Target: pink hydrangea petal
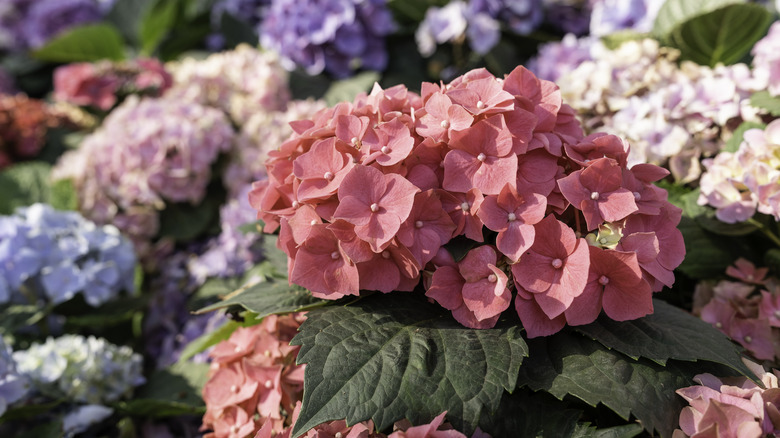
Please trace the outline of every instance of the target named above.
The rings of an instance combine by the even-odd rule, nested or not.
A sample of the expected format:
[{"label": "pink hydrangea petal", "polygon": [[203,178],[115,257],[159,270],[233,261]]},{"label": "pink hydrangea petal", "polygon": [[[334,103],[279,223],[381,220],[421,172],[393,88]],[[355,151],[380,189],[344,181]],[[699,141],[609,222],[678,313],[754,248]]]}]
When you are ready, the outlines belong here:
[{"label": "pink hydrangea petal", "polygon": [[498,233],[496,241],[496,245],[500,252],[509,258],[513,262],[517,262],[524,252],[526,252],[532,245],[535,239],[535,229],[532,225],[519,223],[518,221],[515,221],[505,230]]},{"label": "pink hydrangea petal", "polygon": [[462,287],[466,283],[456,268],[449,266],[439,266],[433,274],[432,282],[425,295],[434,299],[443,307],[449,310],[454,310],[463,305],[462,294]]},{"label": "pink hydrangea petal", "polygon": [[553,259],[547,256],[541,255],[535,252],[528,252],[519,259],[518,263],[512,265],[511,270],[516,283],[523,288],[533,293],[542,293],[548,290],[555,279],[556,271],[552,268],[551,263]]},{"label": "pink hydrangea petal", "polygon": [[460,275],[464,278],[466,282],[474,282],[487,277],[492,271],[489,266],[495,265],[497,258],[497,254],[491,246],[485,245],[471,249],[459,263],[459,269]]},{"label": "pink hydrangea petal", "polygon": [[529,339],[541,336],[548,336],[558,332],[565,326],[566,322],[565,317],[561,315],[553,319],[551,319],[544,313],[535,300],[527,300],[523,299],[518,295],[515,299],[515,308]]},{"label": "pink hydrangea petal", "polygon": [[498,276],[498,281],[492,282],[485,279],[477,282],[463,284],[462,297],[464,303],[473,313],[476,318],[481,321],[498,315],[508,308],[511,300],[511,293],[506,287],[507,278],[505,274],[496,268],[493,273]]},{"label": "pink hydrangea petal", "polygon": [[598,283],[597,278],[587,283],[582,293],[573,300],[571,305],[564,312],[567,323],[572,326],[589,324],[596,320],[602,309],[602,297],[603,287]]}]

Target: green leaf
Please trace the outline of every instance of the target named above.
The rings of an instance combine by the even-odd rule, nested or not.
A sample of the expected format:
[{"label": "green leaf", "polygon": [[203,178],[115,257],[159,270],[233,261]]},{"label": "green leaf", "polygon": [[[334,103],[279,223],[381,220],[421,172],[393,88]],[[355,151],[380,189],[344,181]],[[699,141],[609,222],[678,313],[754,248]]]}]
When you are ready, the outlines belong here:
[{"label": "green leaf", "polygon": [[30,205],[38,202],[45,203],[49,202],[51,194],[49,183],[49,178],[51,167],[48,163],[31,161],[15,164],[0,173],[0,214],[7,215],[12,214],[16,208]]},{"label": "green leaf", "polygon": [[158,0],[152,6],[147,9],[140,24],[139,33],[142,53],[148,56],[152,54],[161,42],[172,29],[176,21],[180,4],[180,0]]},{"label": "green leaf", "polygon": [[358,74],[350,78],[336,81],[332,83],[323,97],[326,103],[331,106],[343,101],[351,102],[360,92],[368,92],[371,88],[380,78],[380,74],[373,71],[367,71]]},{"label": "green leaf", "polygon": [[287,262],[288,264],[287,255],[283,251],[276,247],[278,236],[276,235],[272,235],[264,234],[262,237],[262,246],[264,258],[268,263],[280,273],[286,274],[288,269]]},{"label": "green leaf", "polygon": [[767,29],[772,20],[772,16],[763,6],[754,4],[733,4],[696,17],[682,24],[671,33],[669,42],[674,46],[680,49],[683,59],[689,59],[701,65],[706,65],[713,67],[719,63],[728,65],[736,63],[743,59],[758,40],[765,35]]},{"label": "green leaf", "polygon": [[139,46],[139,34],[140,24],[145,14],[154,4],[155,0],[135,0],[131,1],[115,1],[111,9],[105,18],[118,29],[125,41],[134,46]]},{"label": "green leaf", "polygon": [[601,40],[607,49],[612,50],[616,50],[625,42],[644,39],[650,36],[646,33],[641,33],[631,30],[622,30],[601,37]]},{"label": "green leaf", "polygon": [[188,344],[181,353],[178,362],[180,363],[185,362],[195,355],[205,350],[218,343],[228,339],[233,332],[238,328],[242,326],[240,323],[231,320],[214,330],[205,333]]},{"label": "green leaf", "polygon": [[577,331],[599,342],[607,348],[614,349],[632,358],[643,357],[663,365],[670,359],[686,361],[708,361],[724,365],[746,376],[754,377],[752,373],[741,360],[740,349],[723,334],[708,323],[676,307],[656,299],[654,303],[654,313],[636,320],[619,322],[608,318],[604,315],[592,324],[576,327]]},{"label": "green leaf", "polygon": [[51,190],[50,203],[55,209],[64,210],[70,210],[74,211],[78,209],[78,197],[74,186],[72,180],[68,179],[62,179],[56,181],[51,184]]},{"label": "green leaf", "polygon": [[[723,151],[732,152],[736,152],[743,141],[743,136],[746,131],[752,129],[764,129],[767,124],[747,121],[739,125],[722,149]],[[780,110],[780,98],[778,101],[778,110]]]},{"label": "green leaf", "polygon": [[63,63],[78,62],[90,62],[105,59],[117,61],[125,58],[124,45],[122,38],[116,28],[108,24],[92,24],[74,28],[55,38],[41,48],[32,52],[32,56],[40,60]]},{"label": "green leaf", "polygon": [[599,343],[564,330],[552,336],[532,339],[528,341],[530,352],[519,371],[518,387],[527,386],[534,390],[544,390],[560,399],[571,395],[593,406],[601,403],[626,420],[633,414],[648,432],[658,431],[661,436],[669,437],[677,424],[679,413],[685,401],[674,393],[676,389],[692,385],[696,369],[670,360],[665,367],[644,359],[634,360],[616,351],[606,349]]},{"label": "green leaf", "polygon": [[0,424],[18,420],[28,420],[43,414],[51,412],[68,401],[64,399],[44,402],[40,402],[36,404],[28,404],[12,407],[6,411],[0,419]]},{"label": "green leaf", "polygon": [[770,114],[774,116],[780,116],[780,96],[771,96],[768,91],[761,91],[753,94],[750,99],[750,104],[755,107],[766,110]]},{"label": "green leaf", "polygon": [[153,373],[148,379],[145,385],[138,389],[131,401],[119,403],[118,406],[125,414],[148,417],[163,417],[192,414],[199,415],[205,411],[204,403],[200,395],[202,389],[208,379],[209,364],[177,363],[170,367]]},{"label": "green leaf", "polygon": [[261,281],[244,287],[236,291],[224,300],[198,310],[194,313],[199,314],[235,305],[239,305],[248,310],[257,314],[259,318],[274,314],[281,314],[305,310],[325,304],[327,301],[315,298],[307,290],[295,285],[290,285],[285,281]]},{"label": "green leaf", "polygon": [[693,219],[683,216],[678,227],[684,238],[686,250],[686,256],[682,263],[677,269],[690,277],[697,279],[712,278],[722,275],[725,270],[736,259],[741,256],[746,256],[752,253],[751,246],[742,239],[718,235],[705,230]]},{"label": "green leaf", "polygon": [[736,3],[740,3],[740,0],[666,0],[659,10],[654,23],[653,32],[659,38],[664,39],[668,37],[676,27],[693,18],[707,13],[727,5]]},{"label": "green leaf", "polygon": [[18,432],[14,431],[14,438],[61,438],[64,436],[63,421],[61,415],[54,418],[33,426],[29,429],[23,430]]},{"label": "green leaf", "polygon": [[534,392],[527,388],[521,388],[515,390],[512,394],[504,393],[498,410],[494,412],[483,411],[483,416],[480,422],[480,428],[494,437],[545,437],[553,438],[574,436],[577,428],[577,423],[583,412],[579,409],[571,409],[566,402],[557,399],[544,391]]},{"label": "green leaf", "polygon": [[297,362],[306,364],[303,404],[292,434],[297,437],[321,422],[345,418],[349,425],[371,418],[379,431],[407,417],[413,424],[427,422],[446,409],[449,422],[457,429],[471,435],[483,413],[497,410],[503,393],[514,389],[518,370],[528,350],[519,327],[500,325],[493,329],[477,330],[466,328],[452,318],[450,312],[429,303],[419,294],[407,293],[377,294],[363,299],[350,306],[330,306],[310,311],[292,344],[301,346]]}]

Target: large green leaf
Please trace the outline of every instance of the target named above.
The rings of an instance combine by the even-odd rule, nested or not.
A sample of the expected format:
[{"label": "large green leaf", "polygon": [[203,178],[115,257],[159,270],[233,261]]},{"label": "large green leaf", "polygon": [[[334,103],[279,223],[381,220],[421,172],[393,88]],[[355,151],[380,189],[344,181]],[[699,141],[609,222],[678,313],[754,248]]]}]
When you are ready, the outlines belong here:
[{"label": "large green leaf", "polygon": [[10,167],[0,173],[0,214],[7,215],[12,213],[16,208],[30,205],[37,202],[48,203],[50,199],[51,193],[49,182],[49,176],[52,166],[43,162],[24,162]]},{"label": "large green leaf", "polygon": [[754,4],[733,4],[696,17],[686,22],[674,29],[670,36],[670,43],[680,49],[683,58],[691,60],[699,64],[713,67],[719,63],[729,65],[738,62],[748,54],[754,43],[764,36],[768,27],[772,20],[772,16],[763,6]]},{"label": "large green leaf", "polygon": [[139,46],[139,36],[140,24],[144,16],[153,5],[156,0],[134,0],[132,1],[115,1],[112,7],[105,18],[118,29],[125,41],[134,46]]},{"label": "large green leaf", "polygon": [[379,431],[406,417],[413,423],[429,422],[442,411],[448,410],[447,418],[456,429],[471,433],[477,425],[483,412],[492,412],[497,409],[503,393],[514,388],[518,370],[527,350],[519,326],[501,326],[487,330],[467,329],[454,320],[448,311],[428,303],[422,295],[394,293],[389,295],[379,294],[361,300],[350,306],[331,306],[312,310],[292,343],[301,346],[297,362],[306,364],[303,404],[292,434],[296,436],[325,421],[345,418],[350,424],[372,418]]},{"label": "large green leaf", "polygon": [[633,358],[643,357],[664,365],[670,359],[689,361],[708,361],[725,365],[744,375],[752,376],[752,372],[742,362],[739,348],[723,334],[704,321],[678,308],[659,300],[654,300],[654,313],[636,320],[620,322],[612,320],[603,315],[595,323],[575,328],[581,333],[602,343],[605,347],[614,349]]},{"label": "large green leaf", "polygon": [[653,32],[656,36],[662,39],[667,38],[672,32],[676,28],[685,22],[693,18],[707,13],[727,5],[742,2],[739,0],[666,0],[659,10],[654,23]]},{"label": "large green leaf", "polygon": [[742,239],[719,235],[705,230],[693,219],[683,216],[678,226],[683,235],[686,248],[686,256],[682,263],[677,269],[690,277],[696,279],[713,278],[722,275],[727,267],[740,256],[746,256],[752,253],[749,245]]},{"label": "large green leaf", "polygon": [[757,108],[764,109],[770,114],[774,116],[780,116],[780,97],[776,96],[772,96],[768,91],[760,91],[751,95],[750,102],[751,105]]},{"label": "large green leaf", "polygon": [[194,313],[200,314],[226,307],[237,305],[257,314],[259,318],[274,314],[280,314],[306,310],[323,305],[325,301],[315,298],[307,290],[296,285],[291,285],[283,281],[262,281],[250,284],[236,291],[226,299],[198,310]]},{"label": "large green leaf", "polygon": [[634,360],[617,351],[607,349],[599,343],[568,331],[563,331],[549,337],[528,340],[530,354],[519,370],[518,387],[527,386],[532,389],[546,391],[560,399],[571,395],[593,406],[601,403],[628,421],[632,414],[648,432],[657,431],[661,436],[669,437],[677,424],[679,413],[684,405],[684,400],[676,395],[675,390],[693,384],[693,376],[698,373],[695,368],[682,362],[670,361],[664,366],[645,359]]},{"label": "large green leaf", "polygon": [[147,9],[140,24],[139,33],[142,54],[151,55],[161,42],[171,30],[176,22],[181,0],[157,0],[152,6]]},{"label": "large green leaf", "polygon": [[177,241],[190,241],[204,233],[211,227],[217,223],[219,214],[220,198],[212,195],[207,195],[200,204],[194,205],[187,203],[170,203],[166,205],[165,209],[160,212],[160,235],[171,238]]},{"label": "large green leaf", "polygon": [[91,62],[103,59],[116,60],[121,60],[125,58],[124,45],[122,38],[116,28],[108,24],[92,24],[74,28],[55,38],[39,49],[32,52],[33,57],[46,61],[66,63],[73,62]]},{"label": "large green leaf", "polygon": [[582,410],[570,408],[567,403],[557,399],[544,391],[534,392],[527,388],[521,388],[515,390],[512,394],[504,393],[499,408],[494,412],[483,412],[480,428],[491,435],[497,437],[526,437],[533,438],[542,437],[555,438],[572,436],[576,434],[577,424],[582,414]]}]

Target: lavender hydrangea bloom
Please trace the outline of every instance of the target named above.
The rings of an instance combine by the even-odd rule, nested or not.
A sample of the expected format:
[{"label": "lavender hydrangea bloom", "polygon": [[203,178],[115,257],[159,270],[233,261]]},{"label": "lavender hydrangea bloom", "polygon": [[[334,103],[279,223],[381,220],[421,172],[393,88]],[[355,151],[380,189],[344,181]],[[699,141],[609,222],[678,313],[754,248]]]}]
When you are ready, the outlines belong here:
[{"label": "lavender hydrangea bloom", "polygon": [[436,45],[448,42],[453,42],[461,37],[465,33],[468,23],[466,16],[467,6],[465,2],[459,0],[455,0],[442,7],[432,7],[427,10],[424,20],[420,24],[415,34],[419,51],[424,56],[429,56],[433,54],[436,48]]},{"label": "lavender hydrangea bloom", "polygon": [[7,0],[0,3],[0,50],[16,51],[26,49],[27,46],[23,28],[24,20],[34,0]]},{"label": "lavender hydrangea bloom", "polygon": [[58,338],[50,338],[43,344],[36,343],[26,350],[13,352],[13,356],[19,372],[29,378],[33,387],[49,394],[55,393],[72,401],[91,404],[103,404],[113,402],[131,393],[133,388],[145,382],[142,372],[142,358],[128,347],[114,345],[101,338],[87,337],[76,335],[65,335]]},{"label": "lavender hydrangea bloom", "polygon": [[10,347],[6,345],[2,337],[0,337],[0,418],[3,415],[10,405],[17,402],[25,397],[29,390],[29,383],[26,377],[17,372]]},{"label": "lavender hydrangea bloom", "polygon": [[396,28],[385,0],[273,0],[260,29],[262,46],[277,51],[281,55],[286,67],[291,70],[298,66],[303,68],[310,74],[314,75],[325,71],[337,77],[348,77],[357,63],[362,68],[373,70],[383,70],[387,62],[387,53],[384,46],[384,38]]},{"label": "lavender hydrangea bloom", "polygon": [[755,44],[752,50],[753,60],[753,70],[754,74],[768,82],[768,90],[771,95],[776,96],[780,95],[780,23],[776,22],[770,27],[768,34],[762,39]]},{"label": "lavender hydrangea bloom", "polygon": [[24,34],[28,45],[33,48],[42,46],[53,37],[72,27],[98,21],[103,17],[97,3],[93,0],[37,0],[30,8],[24,20]]},{"label": "lavender hydrangea bloom", "polygon": [[568,34],[559,42],[553,42],[544,44],[539,47],[538,54],[527,63],[527,67],[540,79],[556,82],[562,76],[578,67],[582,62],[592,59],[591,54],[591,48],[595,45],[602,45],[598,39],[586,37],[577,39],[574,34]]},{"label": "lavender hydrangea bloom", "polygon": [[71,299],[80,292],[88,304],[96,307],[117,297],[122,290],[132,291],[136,259],[129,241],[121,236],[114,226],[98,227],[75,212],[57,211],[45,204],[35,204],[29,207],[18,209],[13,216],[0,216],[0,303],[11,302],[25,302],[41,298],[55,305]]},{"label": "lavender hydrangea bloom", "polygon": [[665,0],[593,0],[590,27],[591,35],[600,37],[621,30],[632,30],[638,32],[649,32],[652,28],[653,22]]}]

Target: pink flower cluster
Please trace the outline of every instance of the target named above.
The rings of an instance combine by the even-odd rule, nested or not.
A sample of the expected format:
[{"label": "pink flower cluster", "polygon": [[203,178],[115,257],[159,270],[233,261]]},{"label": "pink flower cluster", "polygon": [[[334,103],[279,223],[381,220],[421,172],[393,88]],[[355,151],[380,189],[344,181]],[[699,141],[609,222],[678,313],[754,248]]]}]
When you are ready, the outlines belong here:
[{"label": "pink flower cluster", "polygon": [[780,96],[780,23],[776,22],[771,26],[767,35],[755,44],[751,52],[753,56],[753,69],[755,75],[767,81],[769,93],[773,96]]},{"label": "pink flower cluster", "polygon": [[173,78],[157,59],[141,58],[130,61],[117,63],[109,61],[103,61],[95,63],[77,63],[65,65],[54,70],[54,99],[81,106],[90,106],[106,111],[110,109],[122,98],[130,94],[140,94],[155,97],[162,95],[172,84]]},{"label": "pink flower cluster", "polygon": [[778,436],[780,432],[780,387],[778,383],[778,372],[767,373],[759,364],[745,361],[746,365],[760,378],[765,388],[760,387],[755,383],[745,377],[725,378],[718,378],[708,373],[695,376],[694,380],[701,384],[680,389],[676,392],[691,405],[682,409],[679,420],[680,428],[674,432],[673,438],[724,437],[747,438],[758,438],[768,436]]},{"label": "pink flower cluster", "polygon": [[[383,91],[377,84],[370,94],[317,113],[313,118],[292,123],[295,134],[267,159],[268,180],[256,183],[249,199],[269,233],[279,229],[278,246],[288,254],[290,281],[309,289],[316,297],[335,299],[364,290],[411,291],[423,280],[428,296],[450,311],[463,326],[490,329],[512,301],[530,337],[551,334],[568,324],[585,324],[594,321],[602,309],[612,319],[629,320],[652,313],[652,292],[674,283],[673,269],[680,264],[685,253],[682,237],[676,227],[682,212],[667,202],[667,193],[651,184],[669,173],[649,163],[627,168],[628,144],[617,137],[600,133],[583,138],[582,128],[554,83],[540,80],[521,66],[501,80],[483,69],[471,71],[448,84],[423,83],[421,97],[398,85]],[[460,235],[476,244],[462,260],[455,261],[444,246]]]},{"label": "pink flower cluster", "polygon": [[[706,283],[699,284],[694,295],[694,313],[744,347],[757,359],[770,360],[780,356],[780,281],[774,277],[766,278],[768,268],[757,268],[750,262],[744,259],[738,259],[733,266],[728,268],[726,274],[740,281],[721,281],[714,285]],[[756,293],[759,287],[761,292]]]},{"label": "pink flower cluster", "polygon": [[283,316],[269,315],[260,324],[250,327],[237,329],[229,339],[218,344],[210,354],[212,361],[210,376],[202,391],[207,410],[203,418],[202,430],[211,430],[203,436],[209,438],[240,438],[256,433],[264,425],[275,433],[281,432],[290,425],[285,421],[290,419],[297,402],[301,400],[303,388],[304,366],[295,364],[299,347],[288,345],[305,317],[303,313]]},{"label": "pink flower cluster", "polygon": [[702,160],[708,171],[702,175],[700,182],[701,193],[697,202],[701,205],[710,205],[716,209],[716,217],[723,222],[730,223],[741,222],[751,218],[756,212],[773,215],[776,220],[780,220],[780,161],[777,156],[780,151],[780,120],[775,120],[768,124],[765,129],[750,129],[743,133],[743,141],[735,153],[723,151],[713,158]]}]

